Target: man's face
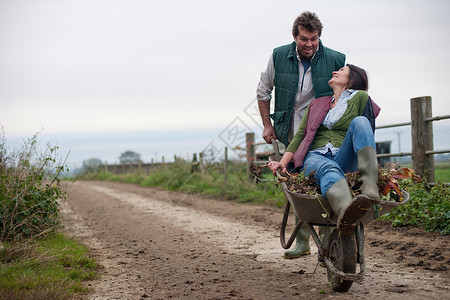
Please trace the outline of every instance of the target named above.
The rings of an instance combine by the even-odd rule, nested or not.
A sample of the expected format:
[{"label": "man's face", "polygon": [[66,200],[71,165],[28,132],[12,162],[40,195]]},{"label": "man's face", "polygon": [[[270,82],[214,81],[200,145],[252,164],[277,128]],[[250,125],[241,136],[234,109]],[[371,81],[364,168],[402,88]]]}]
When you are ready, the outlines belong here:
[{"label": "man's face", "polygon": [[298,36],[294,37],[294,41],[296,42],[297,48],[298,51],[301,59],[305,59],[310,60],[313,56],[317,49],[319,45],[319,35],[317,30],[316,30],[312,32],[308,31],[301,26],[299,26],[299,32]]}]

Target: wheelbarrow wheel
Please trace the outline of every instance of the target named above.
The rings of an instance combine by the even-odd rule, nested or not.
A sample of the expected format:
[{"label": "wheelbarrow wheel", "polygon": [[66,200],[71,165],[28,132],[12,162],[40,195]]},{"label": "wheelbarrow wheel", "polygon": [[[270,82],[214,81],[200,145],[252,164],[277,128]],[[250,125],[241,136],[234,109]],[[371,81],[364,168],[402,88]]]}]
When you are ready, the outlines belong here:
[{"label": "wheelbarrow wheel", "polygon": [[[331,261],[336,269],[345,273],[355,273],[356,269],[357,261],[357,249],[355,235],[353,231],[351,233],[339,235],[337,228],[332,233],[330,237],[329,252],[329,256]],[[328,279],[333,289],[338,292],[347,292],[352,285],[353,281],[349,280],[343,280],[341,277],[334,274],[327,268]]]}]

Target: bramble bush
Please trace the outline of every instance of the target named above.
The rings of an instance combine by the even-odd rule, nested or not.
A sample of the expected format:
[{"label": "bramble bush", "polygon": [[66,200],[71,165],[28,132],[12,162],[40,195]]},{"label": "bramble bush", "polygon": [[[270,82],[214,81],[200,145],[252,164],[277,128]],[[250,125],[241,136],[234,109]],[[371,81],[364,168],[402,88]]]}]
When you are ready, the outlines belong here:
[{"label": "bramble bush", "polygon": [[2,128],[0,135],[0,241],[22,241],[28,238],[33,238],[51,231],[59,224],[58,207],[57,199],[65,199],[65,193],[62,188],[59,176],[63,171],[68,171],[64,164],[58,163],[56,153],[59,148],[48,145],[43,153],[38,152],[37,134],[26,140],[21,148],[9,153],[5,143],[5,135]]}]

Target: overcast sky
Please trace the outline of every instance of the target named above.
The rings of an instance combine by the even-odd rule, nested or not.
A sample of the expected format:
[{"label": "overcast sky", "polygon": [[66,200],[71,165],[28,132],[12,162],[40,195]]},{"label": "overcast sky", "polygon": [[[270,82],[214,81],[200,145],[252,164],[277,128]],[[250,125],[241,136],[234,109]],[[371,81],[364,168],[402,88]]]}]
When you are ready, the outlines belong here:
[{"label": "overcast sky", "polygon": [[7,136],[30,136],[43,128],[46,133],[63,138],[71,134],[104,134],[134,131],[149,132],[168,130],[185,132],[216,128],[218,133],[239,118],[240,126],[254,127],[260,120],[250,113],[254,108],[256,85],[274,47],[292,42],[291,28],[294,20],[303,10],[316,12],[324,25],[322,38],[324,45],[345,53],[349,62],[365,68],[370,76],[369,94],[383,108],[376,125],[410,121],[409,100],[415,96],[433,96],[433,116],[450,114],[448,86],[450,77],[450,17],[450,2],[446,0],[359,1],[222,0],[160,1],[124,0],[0,0],[0,122]]}]

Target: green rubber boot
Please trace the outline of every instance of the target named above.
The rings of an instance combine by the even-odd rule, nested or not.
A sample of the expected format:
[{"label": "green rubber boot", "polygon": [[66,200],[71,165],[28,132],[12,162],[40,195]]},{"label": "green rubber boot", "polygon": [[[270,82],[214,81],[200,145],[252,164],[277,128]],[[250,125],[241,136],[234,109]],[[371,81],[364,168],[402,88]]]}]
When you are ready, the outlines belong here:
[{"label": "green rubber boot", "polygon": [[367,146],[357,152],[357,157],[358,169],[362,183],[361,191],[361,195],[367,197],[374,203],[380,203],[379,189],[377,184],[378,182],[378,164],[376,151],[374,147],[371,146]]},{"label": "green rubber boot", "polygon": [[346,179],[342,177],[342,179],[333,184],[327,191],[326,196],[334,212],[338,216],[337,223],[337,227],[340,232],[346,233],[355,228],[356,221],[365,215],[369,210],[371,206],[371,200],[365,197],[361,197],[353,198]]},{"label": "green rubber boot", "polygon": [[[291,249],[287,251],[285,251],[284,256],[285,259],[295,259],[300,257],[304,255],[308,255],[311,253],[309,244],[310,234],[309,228],[307,224],[303,223],[296,237],[296,242],[294,248]],[[295,219],[296,223],[296,224],[300,221],[299,220],[296,215]]]}]

